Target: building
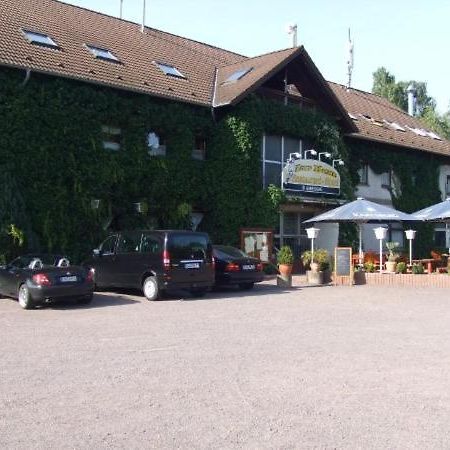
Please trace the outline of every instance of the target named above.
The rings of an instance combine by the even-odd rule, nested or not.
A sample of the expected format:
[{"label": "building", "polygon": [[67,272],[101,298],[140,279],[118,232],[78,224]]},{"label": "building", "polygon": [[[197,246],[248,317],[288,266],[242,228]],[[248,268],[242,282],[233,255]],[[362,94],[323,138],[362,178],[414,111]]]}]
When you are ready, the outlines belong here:
[{"label": "building", "polygon": [[[419,167],[435,167],[441,173],[422,200],[427,205],[437,196],[439,187],[445,190],[450,172],[450,143],[424,129],[422,123],[377,96],[326,82],[303,46],[287,49],[251,58],[147,27],[53,0],[4,0],[1,5],[2,25],[0,32],[1,123],[3,172],[9,191],[21,198],[21,214],[11,213],[7,220],[19,222],[43,247],[68,249],[80,255],[97,240],[104,230],[127,226],[186,226],[195,215],[199,227],[210,232],[218,242],[238,243],[240,227],[275,227],[275,244],[289,243],[297,255],[308,246],[302,221],[360,194],[370,199],[391,203],[402,195],[395,196],[396,158],[411,160]],[[282,191],[282,174],[288,160],[295,167],[331,175],[336,187],[303,185]],[[323,225],[318,244],[330,248],[338,243],[339,227],[332,224]],[[379,153],[395,155],[386,173],[373,172],[373,156]],[[424,175],[419,172],[410,175],[418,180]],[[392,238],[402,233],[394,228]],[[367,231],[368,248],[372,245]],[[4,203],[9,206],[5,190]]]}]

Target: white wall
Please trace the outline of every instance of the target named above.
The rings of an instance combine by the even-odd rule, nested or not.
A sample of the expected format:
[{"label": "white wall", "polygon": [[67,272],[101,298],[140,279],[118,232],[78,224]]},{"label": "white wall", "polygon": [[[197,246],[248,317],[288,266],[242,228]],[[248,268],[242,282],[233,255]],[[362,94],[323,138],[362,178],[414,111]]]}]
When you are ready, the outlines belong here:
[{"label": "white wall", "polygon": [[362,197],[368,200],[377,202],[388,206],[392,206],[392,202],[391,195],[390,191],[382,186],[382,176],[377,174],[369,167],[368,172],[368,185],[357,185],[356,196],[358,197]]},{"label": "white wall", "polygon": [[443,201],[447,198],[446,189],[446,185],[447,175],[449,175],[450,177],[450,165],[442,165],[440,166],[439,175],[439,188],[441,192],[441,197]]}]

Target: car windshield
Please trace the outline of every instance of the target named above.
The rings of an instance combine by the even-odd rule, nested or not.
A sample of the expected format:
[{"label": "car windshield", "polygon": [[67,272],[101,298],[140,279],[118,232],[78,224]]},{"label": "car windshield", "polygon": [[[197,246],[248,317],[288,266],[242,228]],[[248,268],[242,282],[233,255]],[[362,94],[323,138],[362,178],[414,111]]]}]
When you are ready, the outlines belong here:
[{"label": "car windshield", "polygon": [[249,257],[249,255],[248,255],[239,249],[236,248],[231,246],[214,246],[214,251],[215,255],[219,258],[229,258],[231,257],[236,258]]}]

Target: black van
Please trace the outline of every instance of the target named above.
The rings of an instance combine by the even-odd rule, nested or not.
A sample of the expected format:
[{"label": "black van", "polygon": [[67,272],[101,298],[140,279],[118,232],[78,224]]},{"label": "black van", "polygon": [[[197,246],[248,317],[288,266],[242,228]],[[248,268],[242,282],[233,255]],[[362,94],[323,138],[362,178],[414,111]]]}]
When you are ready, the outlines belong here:
[{"label": "black van", "polygon": [[141,289],[148,300],[158,300],[165,291],[172,289],[187,289],[195,296],[202,296],[213,286],[215,276],[211,242],[207,233],[188,231],[164,230],[139,231],[119,232],[108,237],[93,253],[93,257],[83,264],[95,269],[95,285],[99,288],[133,288]]}]

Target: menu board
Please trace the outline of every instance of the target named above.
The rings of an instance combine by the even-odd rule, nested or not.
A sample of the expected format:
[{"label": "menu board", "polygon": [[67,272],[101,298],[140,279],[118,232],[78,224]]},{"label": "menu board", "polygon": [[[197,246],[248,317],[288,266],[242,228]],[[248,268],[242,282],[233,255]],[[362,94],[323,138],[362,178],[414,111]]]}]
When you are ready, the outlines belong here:
[{"label": "menu board", "polygon": [[240,231],[241,249],[250,256],[258,258],[264,263],[269,263],[272,253],[273,230],[269,229],[255,228],[248,228],[246,229],[241,229]]},{"label": "menu board", "polygon": [[335,276],[346,276],[350,277],[352,273],[352,247],[335,247]]}]

